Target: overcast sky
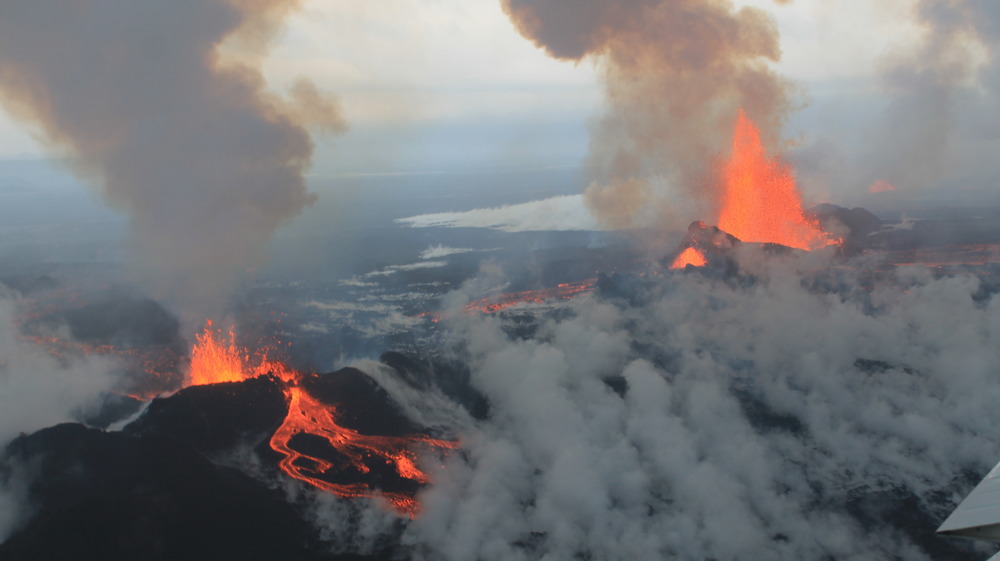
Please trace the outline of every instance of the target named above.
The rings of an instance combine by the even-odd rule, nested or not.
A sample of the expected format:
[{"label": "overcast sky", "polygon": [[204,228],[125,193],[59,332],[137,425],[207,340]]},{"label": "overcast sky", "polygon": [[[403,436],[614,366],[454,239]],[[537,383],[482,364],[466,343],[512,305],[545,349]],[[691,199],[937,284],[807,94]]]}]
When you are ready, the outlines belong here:
[{"label": "overcast sky", "polygon": [[[378,3],[311,0],[292,19],[272,51],[265,70],[277,89],[305,74],[342,100],[352,131],[338,141],[342,145],[388,125],[427,126],[508,120],[512,127],[536,121],[582,123],[599,109],[602,96],[590,64],[575,64],[552,59],[521,37],[501,10],[499,2],[469,2],[465,0],[383,0]],[[873,93],[877,85],[874,78],[880,60],[913,41],[919,31],[907,14],[912,0],[885,0],[875,3],[864,0],[804,0],[780,6],[765,0],[747,1],[773,12],[779,23],[785,56],[779,68],[785,75],[802,84],[812,99],[834,95],[847,97]],[[31,130],[0,112],[0,157],[41,156],[45,149],[32,139]]]},{"label": "overcast sky", "polygon": [[[358,3],[339,0],[304,0],[301,9],[290,17],[268,53],[263,68],[271,89],[282,93],[303,76],[340,101],[348,129],[339,135],[317,135],[311,175],[326,178],[344,173],[423,172],[542,166],[576,167],[586,160],[594,122],[606,112],[605,90],[589,57],[577,63],[554,59],[519,34],[497,0],[384,0]],[[966,115],[951,125],[968,129],[959,134],[940,133],[933,120],[914,120],[935,104],[934,83],[892,82],[892,70],[900,68],[932,80],[947,63],[947,53],[927,62],[921,47],[934,54],[933,30],[917,18],[918,0],[797,0],[781,3],[771,0],[736,0],[734,4],[760,7],[773,15],[778,25],[783,53],[776,70],[797,85],[797,109],[790,114],[783,133],[807,202],[833,201],[843,204],[869,204],[863,199],[873,183],[885,179],[922,193],[956,178],[965,187],[993,187],[993,159],[981,157],[994,148],[974,131],[986,111],[952,96],[938,118],[952,111]],[[0,108],[0,160],[45,157],[46,149],[34,139],[31,126],[16,122]],[[962,49],[964,59],[973,59],[969,76],[977,76],[975,68],[995,67],[988,47]],[[892,111],[893,102],[913,91],[914,98]],[[915,159],[938,171],[933,173],[908,163]]]}]

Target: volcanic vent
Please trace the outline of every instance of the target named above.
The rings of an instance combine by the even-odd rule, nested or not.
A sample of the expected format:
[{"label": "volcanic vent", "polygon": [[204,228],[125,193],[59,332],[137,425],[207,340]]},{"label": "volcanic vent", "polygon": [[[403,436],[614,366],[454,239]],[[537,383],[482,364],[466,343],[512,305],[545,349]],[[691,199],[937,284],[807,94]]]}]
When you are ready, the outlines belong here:
[{"label": "volcanic vent", "polygon": [[811,216],[805,211],[792,168],[779,159],[768,156],[757,128],[741,109],[735,122],[730,158],[721,166],[720,177],[722,185],[719,211],[715,226],[707,226],[701,221],[693,221],[675,257],[669,261],[670,268],[702,267],[713,261],[712,256],[722,255],[740,242],[771,244],[801,250],[813,250],[844,243],[840,237],[823,230],[818,216]]},{"label": "volcanic vent", "polygon": [[227,337],[214,330],[210,321],[192,351],[190,379],[192,385],[231,383],[261,377],[269,379],[281,389],[287,408],[284,418],[268,441],[270,448],[282,457],[277,465],[286,475],[342,497],[384,497],[400,512],[414,516],[420,511],[415,496],[420,487],[430,481],[430,476],[418,467],[418,451],[453,449],[456,442],[430,438],[395,409],[385,391],[360,371],[348,369],[325,375],[307,374],[295,371],[270,356],[274,350],[262,349],[252,354],[236,345],[234,333],[230,330]]}]

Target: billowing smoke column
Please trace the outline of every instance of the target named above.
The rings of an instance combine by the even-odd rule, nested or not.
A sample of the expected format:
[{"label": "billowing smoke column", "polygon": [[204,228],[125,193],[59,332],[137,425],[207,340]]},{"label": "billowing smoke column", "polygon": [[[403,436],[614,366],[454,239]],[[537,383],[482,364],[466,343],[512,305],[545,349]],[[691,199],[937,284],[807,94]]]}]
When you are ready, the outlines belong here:
[{"label": "billowing smoke column", "polygon": [[868,153],[865,168],[869,175],[866,181],[887,180],[888,184],[905,189],[925,189],[937,186],[943,180],[958,180],[970,187],[992,185],[995,173],[994,160],[989,156],[996,152],[997,106],[1000,101],[1000,59],[996,56],[1000,41],[1000,4],[989,0],[921,0],[915,3],[913,15],[924,34],[914,50],[886,60],[883,82],[891,100],[884,118],[873,137],[875,145]]},{"label": "billowing smoke column", "polygon": [[272,233],[314,201],[302,178],[314,150],[305,122],[336,129],[343,125],[338,106],[305,81],[294,88],[288,101],[269,93],[257,62],[276,24],[298,4],[298,0],[122,0],[58,1],[7,0],[0,9],[0,100],[9,112],[35,126],[39,137],[76,163],[77,169],[98,184],[109,203],[130,213],[133,247],[141,267],[159,296],[171,299],[182,308],[197,308],[224,296],[243,271],[259,263]]},{"label": "billowing smoke column", "polygon": [[776,23],[762,10],[747,7],[737,10],[727,0],[587,0],[576,2],[553,0],[502,0],[503,6],[521,33],[555,58],[570,60],[595,59],[602,74],[610,109],[593,127],[589,167],[594,182],[585,195],[592,210],[612,227],[627,227],[671,220],[674,226],[684,227],[691,219],[711,215],[718,201],[712,161],[725,151],[736,115],[741,106],[761,128],[766,143],[773,147],[790,101],[790,85],[774,73],[768,64],[781,58]]}]

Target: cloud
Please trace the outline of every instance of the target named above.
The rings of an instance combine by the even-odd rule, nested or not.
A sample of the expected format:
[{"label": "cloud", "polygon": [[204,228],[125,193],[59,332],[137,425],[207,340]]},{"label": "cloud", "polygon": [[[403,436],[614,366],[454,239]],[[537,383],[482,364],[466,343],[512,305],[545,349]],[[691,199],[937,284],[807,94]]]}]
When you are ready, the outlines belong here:
[{"label": "cloud", "polygon": [[425,513],[407,528],[407,541],[421,546],[427,559],[632,559],[693,558],[799,559],[828,557],[846,559],[931,559],[925,546],[932,530],[896,518],[915,510],[942,519],[975,481],[961,483],[961,472],[985,473],[1000,455],[1000,447],[989,436],[1000,419],[995,365],[1000,358],[1000,300],[982,296],[980,280],[971,274],[937,277],[922,269],[900,268],[865,291],[855,270],[822,268],[820,256],[768,258],[749,248],[739,259],[757,276],[754,282],[728,282],[702,274],[672,273],[650,279],[629,295],[634,303],[587,296],[574,301],[566,315],[543,321],[532,340],[515,337],[497,316],[453,316],[454,339],[472,368],[472,384],[490,400],[491,416],[463,441],[463,454],[452,456],[445,472],[424,495]]},{"label": "cloud", "polygon": [[[0,293],[0,450],[18,434],[31,432],[62,422],[77,420],[80,415],[92,410],[116,384],[118,367],[112,360],[104,357],[73,357],[63,360],[52,357],[39,348],[23,340],[17,327],[15,302],[5,294]],[[25,512],[16,473],[8,481],[0,480],[0,543]]]},{"label": "cloud", "polygon": [[596,221],[580,195],[565,195],[523,203],[458,212],[433,213],[398,219],[397,223],[416,228],[442,227],[457,228],[486,228],[509,232],[544,231],[599,230],[604,229]]},{"label": "cloud", "polygon": [[440,258],[452,255],[468,253],[476,251],[476,250],[469,248],[457,248],[440,245],[430,246],[420,254],[420,259],[426,260],[431,259],[440,259]]},{"label": "cloud", "polygon": [[424,261],[408,264],[398,265],[394,265],[386,267],[377,271],[373,271],[365,274],[363,278],[367,278],[392,275],[398,273],[423,269],[438,268],[448,266],[446,261],[436,260],[438,261]]},{"label": "cloud", "polygon": [[32,431],[61,422],[72,420],[85,406],[95,404],[103,394],[112,388],[118,378],[115,373],[119,368],[111,358],[90,356],[56,359],[34,345],[21,339],[15,319],[15,304],[10,298],[0,296],[0,442],[6,442],[20,433]]}]

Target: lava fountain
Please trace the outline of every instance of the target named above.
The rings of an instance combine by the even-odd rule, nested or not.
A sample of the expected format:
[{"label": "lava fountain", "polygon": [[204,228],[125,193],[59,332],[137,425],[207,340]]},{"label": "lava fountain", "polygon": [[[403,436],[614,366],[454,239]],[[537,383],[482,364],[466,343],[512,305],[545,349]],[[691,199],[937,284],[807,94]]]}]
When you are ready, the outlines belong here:
[{"label": "lava fountain", "polygon": [[680,253],[670,266],[671,269],[682,269],[689,265],[696,267],[701,267],[707,264],[707,259],[703,252],[696,248],[692,247],[688,247],[684,251]]},{"label": "lava fountain", "polygon": [[791,167],[774,158],[769,157],[761,141],[759,130],[741,109],[735,124],[731,159],[724,164],[722,171],[724,190],[721,209],[717,223],[718,227],[745,242],[774,243],[805,250],[815,249],[838,242],[806,217]]},{"label": "lava fountain", "polygon": [[[445,450],[457,448],[456,442],[433,439],[424,435],[388,436],[363,434],[338,422],[337,408],[314,397],[303,387],[303,382],[318,375],[300,373],[271,357],[271,347],[253,354],[236,344],[233,329],[225,337],[215,330],[209,320],[192,351],[190,385],[199,385],[240,381],[267,374],[280,380],[289,409],[282,423],[269,440],[270,447],[282,456],[278,466],[284,474],[344,498],[384,497],[399,513],[414,517],[419,513],[420,506],[414,493],[380,491],[368,484],[359,482],[341,483],[335,482],[341,472],[365,475],[372,471],[373,466],[390,467],[400,479],[413,483],[414,488],[430,482],[429,476],[417,466],[417,448]],[[293,447],[292,440],[303,433],[321,438],[336,452],[337,463],[319,454],[313,455]]]}]

